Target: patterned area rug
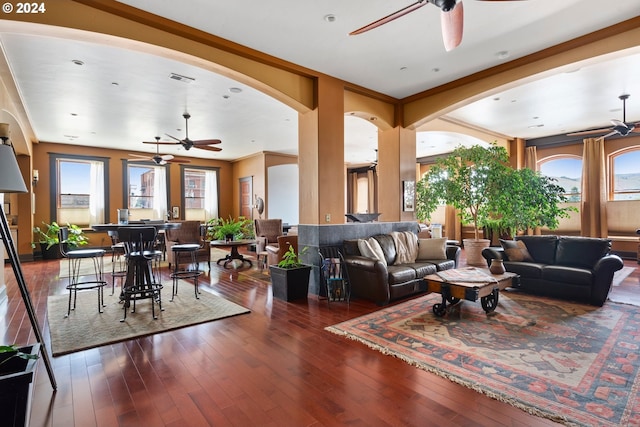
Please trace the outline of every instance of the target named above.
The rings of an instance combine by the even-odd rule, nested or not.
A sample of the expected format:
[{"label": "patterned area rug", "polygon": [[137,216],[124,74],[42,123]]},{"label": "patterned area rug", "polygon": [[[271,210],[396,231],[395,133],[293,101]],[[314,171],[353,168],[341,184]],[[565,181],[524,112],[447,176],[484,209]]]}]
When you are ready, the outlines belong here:
[{"label": "patterned area rug", "polygon": [[609,302],[600,308],[506,291],[501,293],[498,307],[492,315],[486,315],[479,303],[465,301],[455,306],[443,317],[436,317],[432,311],[433,303],[442,301],[440,295],[428,295],[326,328],[329,331],[363,343],[385,354],[392,355],[420,368],[437,374],[496,399],[509,403],[530,413],[569,425],[600,426],[640,425],[640,403],[638,394],[640,365],[640,312],[637,307]]},{"label": "patterned area rug", "polygon": [[105,306],[101,315],[97,310],[97,290],[77,292],[77,307],[67,319],[68,295],[48,296],[47,313],[51,338],[52,354],[56,356],[122,341],[136,337],[158,333],[251,312],[246,308],[205,291],[200,292],[199,299],[195,299],[192,282],[179,281],[179,293],[171,303],[171,284],[162,290],[162,313],[156,308],[157,321],[152,319],[150,300],[142,300],[137,302],[135,313],[128,313],[125,322],[119,322],[123,317],[123,305],[119,303],[119,294],[111,296],[105,291]]}]

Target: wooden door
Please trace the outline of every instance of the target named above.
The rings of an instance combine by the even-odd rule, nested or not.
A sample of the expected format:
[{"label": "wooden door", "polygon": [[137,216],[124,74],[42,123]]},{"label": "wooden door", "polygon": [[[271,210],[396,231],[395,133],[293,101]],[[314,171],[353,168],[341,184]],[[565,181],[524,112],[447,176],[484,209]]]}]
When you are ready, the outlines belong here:
[{"label": "wooden door", "polygon": [[252,177],[245,177],[239,179],[240,197],[240,215],[245,217],[253,219],[252,189]]}]

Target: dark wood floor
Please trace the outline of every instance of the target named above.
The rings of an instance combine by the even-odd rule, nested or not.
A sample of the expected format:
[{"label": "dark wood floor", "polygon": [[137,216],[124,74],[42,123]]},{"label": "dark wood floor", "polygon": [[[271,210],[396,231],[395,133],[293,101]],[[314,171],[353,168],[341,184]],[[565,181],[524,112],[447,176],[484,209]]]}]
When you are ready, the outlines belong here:
[{"label": "dark wood floor", "polygon": [[[58,357],[51,358],[59,388],[54,394],[41,359],[34,386],[31,426],[82,426],[339,426],[549,426],[555,424],[494,400],[359,344],[324,331],[324,327],[377,310],[374,304],[358,300],[348,305],[341,303],[330,304],[311,298],[305,302],[289,303],[271,299],[269,284],[214,266],[204,281],[203,290],[223,296],[250,309],[248,314]],[[58,278],[59,261],[40,261],[23,264],[23,269],[48,347],[49,332],[46,317],[47,295],[64,293],[64,282]],[[4,334],[0,342],[26,344],[35,340],[10,267],[5,267],[9,300],[0,306],[0,320]],[[638,287],[640,280],[638,268],[624,283],[625,287]],[[625,265],[637,267],[634,261],[625,261]]]}]

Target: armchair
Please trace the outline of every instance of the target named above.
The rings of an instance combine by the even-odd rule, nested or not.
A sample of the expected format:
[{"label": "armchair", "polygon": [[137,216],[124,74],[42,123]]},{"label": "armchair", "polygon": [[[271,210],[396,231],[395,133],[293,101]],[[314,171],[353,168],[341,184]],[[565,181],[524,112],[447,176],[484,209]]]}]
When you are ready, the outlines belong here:
[{"label": "armchair", "polygon": [[254,219],[254,227],[257,245],[257,252],[259,253],[265,250],[266,246],[270,244],[277,245],[278,236],[283,235],[282,220],[280,219]]},{"label": "armchair", "polygon": [[181,227],[174,229],[167,229],[165,232],[165,242],[167,255],[167,260],[170,268],[175,261],[172,246],[178,244],[191,244],[195,243],[201,246],[196,253],[196,260],[199,262],[206,261],[209,269],[210,269],[210,248],[208,243],[204,238],[204,228],[199,221],[183,221]]},{"label": "armchair", "polygon": [[289,246],[292,246],[297,254],[298,250],[298,235],[282,235],[277,237],[277,242],[274,244],[269,244],[266,246],[268,265],[275,265],[279,263],[283,258],[284,254],[289,250]]}]

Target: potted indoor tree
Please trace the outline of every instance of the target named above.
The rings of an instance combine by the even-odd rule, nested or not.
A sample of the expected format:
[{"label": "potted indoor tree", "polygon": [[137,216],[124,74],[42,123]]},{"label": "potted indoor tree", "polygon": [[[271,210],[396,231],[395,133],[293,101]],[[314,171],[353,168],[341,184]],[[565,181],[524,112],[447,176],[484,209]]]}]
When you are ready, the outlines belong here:
[{"label": "potted indoor tree", "polygon": [[299,256],[305,252],[306,247],[299,253],[290,245],[288,251],[283,255],[283,259],[276,265],[269,266],[272,285],[272,292],[274,297],[282,300],[289,301],[300,299],[306,299],[308,294],[308,289],[311,269],[311,265],[302,263]]},{"label": "potted indoor tree", "polygon": [[437,207],[443,203],[453,206],[457,211],[463,223],[472,224],[474,231],[474,239],[463,239],[468,265],[485,266],[486,262],[481,254],[482,249],[490,245],[489,239],[480,239],[479,230],[484,227],[495,212],[496,198],[500,192],[502,183],[509,175],[508,154],[505,148],[493,144],[486,148],[479,145],[457,148],[447,156],[437,159],[435,163],[416,185],[416,213],[419,220],[428,220]]},{"label": "potted indoor tree", "polygon": [[24,426],[29,405],[29,388],[32,381],[40,349],[40,344],[34,344],[29,346],[19,347],[12,345],[6,345],[0,346],[0,408],[2,412],[2,417],[3,425],[12,426]]},{"label": "potted indoor tree", "polygon": [[227,219],[221,218],[213,218],[207,221],[207,240],[224,240],[229,241],[253,237],[252,221],[240,215],[237,219],[233,219],[231,216]]},{"label": "potted indoor tree", "polygon": [[492,201],[492,209],[499,217],[498,222],[503,231],[511,237],[518,233],[533,230],[538,227],[546,227],[553,230],[558,227],[560,218],[568,218],[571,212],[578,212],[574,206],[562,206],[569,201],[564,188],[556,184],[556,179],[541,174],[528,168],[518,169],[519,170],[509,169],[508,178],[502,181],[500,190]]}]

